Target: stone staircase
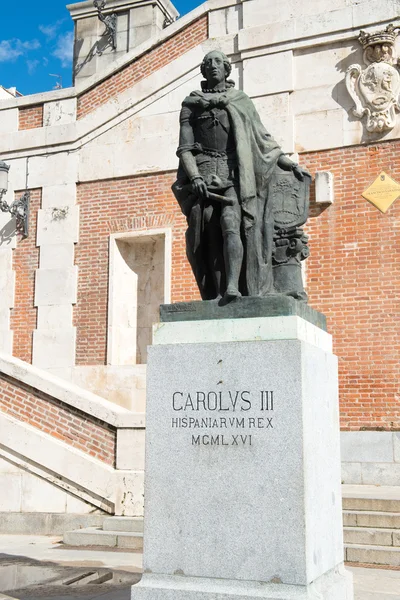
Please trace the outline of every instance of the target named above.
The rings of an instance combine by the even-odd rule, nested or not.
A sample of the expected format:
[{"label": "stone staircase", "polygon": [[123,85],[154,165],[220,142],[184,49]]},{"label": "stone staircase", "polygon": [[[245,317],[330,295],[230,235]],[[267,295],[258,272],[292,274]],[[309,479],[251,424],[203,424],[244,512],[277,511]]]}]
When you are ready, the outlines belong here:
[{"label": "stone staircase", "polygon": [[91,527],[79,529],[64,533],[63,540],[64,544],[75,547],[84,546],[98,546],[112,548],[121,548],[141,551],[143,547],[143,518],[135,517],[105,517],[102,527]]},{"label": "stone staircase", "polygon": [[346,562],[382,565],[400,567],[400,487],[368,486],[344,485],[343,490],[343,511],[345,558]]},{"label": "stone staircase", "polygon": [[[373,564],[400,567],[400,487],[369,486],[363,485],[343,485],[343,512],[345,561],[353,563]],[[113,548],[123,548],[141,551],[143,546],[143,519],[128,517],[105,517],[102,527],[90,527],[64,533],[64,543],[71,546],[99,546]]]}]

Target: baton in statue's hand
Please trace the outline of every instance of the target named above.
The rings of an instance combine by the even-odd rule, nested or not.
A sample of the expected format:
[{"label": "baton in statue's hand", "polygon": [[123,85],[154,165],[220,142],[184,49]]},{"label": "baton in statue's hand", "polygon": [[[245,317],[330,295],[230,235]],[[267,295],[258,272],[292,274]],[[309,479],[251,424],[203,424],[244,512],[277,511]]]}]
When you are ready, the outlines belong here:
[{"label": "baton in statue's hand", "polygon": [[209,199],[214,200],[224,205],[228,206],[232,206],[234,203],[233,199],[217,194],[208,190],[208,195]]}]

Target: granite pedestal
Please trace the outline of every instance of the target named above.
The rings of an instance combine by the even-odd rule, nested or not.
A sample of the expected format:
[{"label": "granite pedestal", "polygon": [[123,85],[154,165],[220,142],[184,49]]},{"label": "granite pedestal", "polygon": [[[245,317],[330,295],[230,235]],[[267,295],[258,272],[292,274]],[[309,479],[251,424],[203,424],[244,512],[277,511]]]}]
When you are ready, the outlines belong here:
[{"label": "granite pedestal", "polygon": [[331,350],[331,336],[308,320],[292,315],[270,317],[159,323],[154,332],[154,344],[149,349],[147,385],[144,574],[141,583],[132,588],[132,600],[237,600],[257,598],[272,600],[349,600],[353,598],[351,577],[343,568],[342,509],[341,503],[337,361]]}]

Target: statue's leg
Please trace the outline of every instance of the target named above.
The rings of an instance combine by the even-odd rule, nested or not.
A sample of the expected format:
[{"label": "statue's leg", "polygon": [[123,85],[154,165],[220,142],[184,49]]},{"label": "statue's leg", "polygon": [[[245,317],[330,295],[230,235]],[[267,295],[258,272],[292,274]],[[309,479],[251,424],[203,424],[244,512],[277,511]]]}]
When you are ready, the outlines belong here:
[{"label": "statue's leg", "polygon": [[208,266],[204,256],[203,229],[203,209],[200,201],[196,200],[193,205],[188,218],[188,228],[186,232],[186,253],[198,286],[203,300],[209,300],[212,293],[209,289],[207,273]]},{"label": "statue's leg", "polygon": [[203,246],[209,272],[213,287],[212,297],[217,299],[222,297],[225,279],[224,274],[223,244],[220,223],[220,206],[208,205],[204,211],[204,241]]},{"label": "statue's leg", "polygon": [[223,207],[221,217],[221,226],[224,243],[224,256],[227,284],[227,288],[225,294],[225,299],[232,299],[241,296],[239,289],[239,279],[242,267],[244,251],[240,233],[241,215],[241,211],[236,190],[233,186],[227,190],[224,195],[233,201],[232,205]]}]

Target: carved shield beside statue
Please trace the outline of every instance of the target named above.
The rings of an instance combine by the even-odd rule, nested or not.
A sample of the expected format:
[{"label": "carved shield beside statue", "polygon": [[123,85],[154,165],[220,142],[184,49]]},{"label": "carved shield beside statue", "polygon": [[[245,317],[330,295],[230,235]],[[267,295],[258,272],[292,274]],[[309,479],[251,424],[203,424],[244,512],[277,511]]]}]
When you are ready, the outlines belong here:
[{"label": "carved shield beside statue", "polygon": [[292,172],[284,171],[277,167],[270,183],[269,190],[269,202],[272,203],[274,216],[275,228],[280,229],[289,229],[299,227],[305,223],[308,217],[311,176],[305,175],[304,181],[300,181],[294,176]]},{"label": "carved shield beside statue", "polygon": [[307,295],[303,286],[301,271],[301,262],[309,256],[308,239],[301,227],[308,219],[311,176],[304,172],[304,181],[299,181],[292,172],[284,171],[277,166],[270,183],[268,200],[271,204],[274,220],[274,240],[272,256],[274,288],[277,293],[288,295],[307,303]]}]

